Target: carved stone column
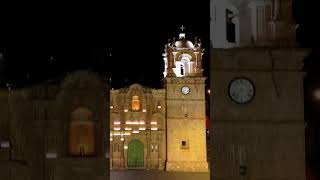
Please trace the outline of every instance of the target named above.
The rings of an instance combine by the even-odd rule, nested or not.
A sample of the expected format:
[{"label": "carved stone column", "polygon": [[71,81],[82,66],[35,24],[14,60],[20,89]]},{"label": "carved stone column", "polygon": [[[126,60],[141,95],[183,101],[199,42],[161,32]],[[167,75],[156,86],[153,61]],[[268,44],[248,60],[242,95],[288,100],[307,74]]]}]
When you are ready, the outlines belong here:
[{"label": "carved stone column", "polygon": [[196,53],[195,51],[196,59],[196,73],[195,71],[196,76],[201,76],[202,74],[202,58],[203,52],[202,54],[202,50],[200,47]]},{"label": "carved stone column", "polygon": [[172,68],[174,68],[174,64],[173,49],[170,47],[169,46],[166,50],[168,63],[167,72],[167,76],[170,77],[175,76],[175,75]]}]

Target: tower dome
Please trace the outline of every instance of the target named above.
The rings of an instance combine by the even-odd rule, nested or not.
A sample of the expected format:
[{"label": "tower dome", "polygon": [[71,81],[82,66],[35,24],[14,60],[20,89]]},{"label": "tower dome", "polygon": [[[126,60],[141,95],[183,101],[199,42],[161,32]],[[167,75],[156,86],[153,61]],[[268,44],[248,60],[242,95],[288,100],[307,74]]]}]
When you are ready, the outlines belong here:
[{"label": "tower dome", "polygon": [[[196,37],[193,43],[185,38],[185,33],[181,32],[179,35],[179,41],[174,38],[172,42],[169,38],[165,48],[165,53],[163,54],[164,60],[165,69],[163,73],[165,77],[193,77],[197,76],[201,77],[203,74],[202,64],[202,60],[203,50],[201,40]],[[180,27],[183,31],[184,26]]]},{"label": "tower dome", "polygon": [[179,41],[176,41],[175,43],[175,47],[180,48],[194,48],[194,44],[190,41],[186,39],[185,38],[185,33],[180,33],[179,37]]}]

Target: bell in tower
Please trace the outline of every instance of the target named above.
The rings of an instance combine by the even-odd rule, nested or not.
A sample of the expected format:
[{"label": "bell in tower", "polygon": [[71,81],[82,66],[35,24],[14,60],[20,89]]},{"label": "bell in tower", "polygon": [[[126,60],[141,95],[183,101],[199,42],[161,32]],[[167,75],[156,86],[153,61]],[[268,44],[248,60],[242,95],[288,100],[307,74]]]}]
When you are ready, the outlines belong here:
[{"label": "bell in tower", "polygon": [[165,66],[164,73],[164,77],[175,77],[198,76],[202,76],[203,71],[202,66],[202,60],[203,50],[201,46],[201,40],[196,38],[194,43],[186,39],[185,33],[183,31],[185,29],[183,25],[180,29],[183,30],[179,35],[179,40],[176,41],[173,37],[173,41],[169,40],[165,47],[165,53],[163,54],[164,58]]}]

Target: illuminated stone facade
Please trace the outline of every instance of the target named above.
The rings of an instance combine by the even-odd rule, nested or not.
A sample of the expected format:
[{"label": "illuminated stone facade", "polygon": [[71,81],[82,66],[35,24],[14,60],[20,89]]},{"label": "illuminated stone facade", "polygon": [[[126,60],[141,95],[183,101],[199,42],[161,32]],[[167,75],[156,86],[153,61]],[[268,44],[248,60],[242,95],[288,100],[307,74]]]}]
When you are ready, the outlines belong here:
[{"label": "illuminated stone facade", "polygon": [[[166,127],[165,120],[166,111],[165,98],[165,89],[153,89],[142,86],[138,84],[134,84],[129,87],[116,90],[111,90],[110,95],[111,104],[110,115],[111,121],[110,148],[110,153],[111,157],[110,164],[111,168],[130,168],[130,164],[128,167],[128,145],[132,139],[138,139],[144,146],[143,153],[144,157],[143,162],[143,167],[153,169],[164,169],[164,165],[166,158],[166,136],[165,131]],[[139,99],[136,105],[139,106],[139,110],[135,110],[132,106],[135,101],[131,98],[138,95]],[[132,168],[136,168],[133,165]]]},{"label": "illuminated stone facade", "polygon": [[0,89],[0,96],[0,167],[1,179],[12,180],[50,180],[54,179],[65,180],[94,179],[107,179],[108,175],[109,164],[105,155],[109,153],[107,135],[108,130],[109,100],[108,87],[102,78],[94,73],[85,71],[79,71],[68,74],[65,78],[47,82],[39,85],[18,89]]},{"label": "illuminated stone facade", "polygon": [[169,41],[165,48],[164,61],[165,66],[164,73],[165,80],[164,85],[164,89],[153,89],[134,84],[128,87],[111,91],[110,96],[110,114],[111,112],[110,131],[110,167],[113,169],[134,169],[138,168],[147,169],[156,169],[170,171],[191,171],[193,172],[208,171],[206,139],[205,87],[205,78],[202,74],[202,60],[203,50],[201,46],[201,40],[197,40],[193,43],[185,39],[185,33],[181,33],[178,40]]}]

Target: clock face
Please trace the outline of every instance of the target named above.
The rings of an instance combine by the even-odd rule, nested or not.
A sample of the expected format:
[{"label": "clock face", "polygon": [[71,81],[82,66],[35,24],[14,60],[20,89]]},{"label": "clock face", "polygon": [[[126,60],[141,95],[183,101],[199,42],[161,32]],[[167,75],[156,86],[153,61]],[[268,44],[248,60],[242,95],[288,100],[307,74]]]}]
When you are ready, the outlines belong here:
[{"label": "clock face", "polygon": [[249,102],[254,98],[255,92],[255,88],[253,82],[246,78],[236,78],[232,80],[229,86],[229,95],[231,99],[235,102],[240,104],[244,104]]},{"label": "clock face", "polygon": [[190,88],[188,86],[184,86],[181,88],[181,92],[185,95],[189,94],[190,92]]}]

